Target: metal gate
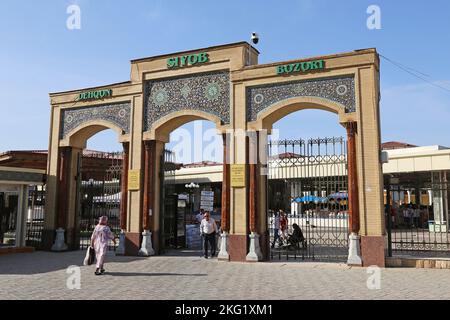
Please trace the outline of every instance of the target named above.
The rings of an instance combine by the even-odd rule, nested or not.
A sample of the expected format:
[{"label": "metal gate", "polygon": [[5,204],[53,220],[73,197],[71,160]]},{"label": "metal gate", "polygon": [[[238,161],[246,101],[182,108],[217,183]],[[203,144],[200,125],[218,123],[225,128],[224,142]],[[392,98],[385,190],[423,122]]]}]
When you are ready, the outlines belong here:
[{"label": "metal gate", "polygon": [[[123,152],[93,152],[84,150],[78,159],[78,172],[77,187],[78,191],[77,196],[77,206],[78,232],[80,248],[85,250],[90,244],[90,238],[95,227],[98,222],[98,218],[104,215],[108,217],[108,224],[114,234],[118,235],[120,232],[120,215],[121,181]],[[109,250],[115,249],[114,245],[110,242]]]},{"label": "metal gate", "polygon": [[390,174],[385,176],[385,202],[386,228],[388,232],[388,256],[408,255],[428,257],[439,257],[450,258],[450,244],[449,227],[450,205],[449,201],[450,195],[450,171],[438,171],[436,172],[423,172]]},{"label": "metal gate", "polygon": [[16,246],[16,231],[17,223],[18,197],[18,191],[9,191],[7,192],[0,192],[0,246]]},{"label": "metal gate", "polygon": [[28,207],[26,223],[26,245],[33,247],[36,249],[42,249],[42,232],[44,227],[45,209],[45,185],[34,185],[28,187]]},{"label": "metal gate", "polygon": [[[334,261],[346,261],[348,254],[348,224],[347,161],[346,142],[343,137],[318,139],[270,141],[268,145],[268,216],[270,240],[270,259],[303,259]],[[286,229],[282,231],[284,219],[287,219]]]},{"label": "metal gate", "polygon": [[182,245],[178,238],[178,209],[177,211],[178,196],[175,191],[175,171],[176,169],[175,156],[172,151],[165,149],[163,154],[161,157],[161,173],[162,189],[161,194],[163,206],[163,212],[161,221],[162,239],[161,243],[163,244],[162,253],[165,249],[178,248]]}]

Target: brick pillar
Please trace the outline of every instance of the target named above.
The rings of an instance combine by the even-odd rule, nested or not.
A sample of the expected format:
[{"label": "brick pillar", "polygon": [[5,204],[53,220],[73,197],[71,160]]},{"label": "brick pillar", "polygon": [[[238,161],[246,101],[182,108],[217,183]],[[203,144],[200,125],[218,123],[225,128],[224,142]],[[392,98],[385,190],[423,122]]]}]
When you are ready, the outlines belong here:
[{"label": "brick pillar", "polygon": [[356,122],[346,122],[347,136],[347,143],[348,179],[348,200],[349,222],[349,229],[350,233],[358,234],[360,227],[359,216],[360,218],[359,209],[359,200],[358,179],[357,174],[356,151],[356,141],[355,136],[357,128]]},{"label": "brick pillar", "polygon": [[250,233],[254,232],[255,234],[257,231],[257,164],[251,163],[249,165],[249,228]]},{"label": "brick pillar", "polygon": [[66,229],[68,203],[67,199],[69,182],[68,177],[70,169],[70,165],[72,148],[70,147],[59,147],[59,155],[58,180],[58,188],[57,211],[57,228]]},{"label": "brick pillar", "polygon": [[71,157],[72,153],[72,147],[60,147],[58,151],[59,155],[57,178],[58,197],[57,199],[56,234],[54,242],[51,248],[52,251],[64,251],[68,249],[66,237],[67,235],[68,205],[69,182]]},{"label": "brick pillar", "polygon": [[143,197],[144,201],[142,215],[141,215],[143,230],[151,230],[153,227],[153,219],[150,219],[149,212],[152,212],[152,216],[153,218],[154,203],[155,163],[155,141],[145,141],[144,152],[144,195]]},{"label": "brick pillar", "polygon": [[361,266],[363,262],[361,258],[361,246],[359,234],[360,227],[359,218],[359,200],[356,155],[356,141],[355,136],[357,128],[356,122],[347,122],[345,126],[347,130],[347,149],[348,181],[348,202],[349,224],[349,253],[347,263],[349,265]]},{"label": "brick pillar", "polygon": [[221,201],[222,205],[221,210],[221,225],[222,231],[229,232],[230,206],[230,167],[227,146],[226,138],[226,134],[223,134],[223,173]]},{"label": "brick pillar", "polygon": [[[138,253],[140,255],[147,256],[156,254],[153,249],[152,234],[155,230],[154,218],[155,214],[154,210],[155,196],[155,188],[156,178],[155,169],[156,141],[152,140],[144,142],[144,177],[143,204],[141,216],[142,234],[142,243]],[[157,240],[157,235],[153,236],[155,242],[155,247],[158,251],[159,243]]]},{"label": "brick pillar", "polygon": [[261,261],[263,257],[260,246],[260,236],[258,233],[258,192],[259,188],[258,179],[258,165],[259,161],[258,156],[258,144],[259,132],[254,132],[249,136],[248,151],[249,175],[249,182],[248,199],[249,209],[248,213],[250,237],[249,238],[250,242],[249,251],[245,260],[254,262]]},{"label": "brick pillar", "polygon": [[123,156],[122,163],[121,186],[121,192],[120,215],[120,228],[125,231],[127,228],[127,221],[128,191],[128,178],[129,156],[129,143],[124,141],[123,146]]},{"label": "brick pillar", "polygon": [[229,243],[230,217],[230,161],[228,152],[229,152],[227,144],[227,135],[223,133],[223,169],[222,190],[221,223],[222,234],[220,235],[221,239],[218,257],[219,260],[230,261],[230,256],[228,251]]},{"label": "brick pillar", "polygon": [[127,252],[127,238],[126,234],[127,228],[127,220],[128,198],[128,181],[129,159],[129,142],[124,142],[123,145],[122,168],[121,179],[121,185],[120,218],[120,224],[121,232],[119,238],[119,245],[116,251],[116,255],[125,255]]}]

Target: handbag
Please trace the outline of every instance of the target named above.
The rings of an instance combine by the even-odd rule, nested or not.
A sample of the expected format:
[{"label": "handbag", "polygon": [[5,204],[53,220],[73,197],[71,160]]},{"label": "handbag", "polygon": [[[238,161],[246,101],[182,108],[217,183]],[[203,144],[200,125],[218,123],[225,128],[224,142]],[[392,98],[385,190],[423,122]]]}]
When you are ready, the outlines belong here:
[{"label": "handbag", "polygon": [[93,264],[95,260],[95,249],[93,247],[89,246],[87,249],[85,258],[83,262],[83,266],[84,264],[85,266]]}]

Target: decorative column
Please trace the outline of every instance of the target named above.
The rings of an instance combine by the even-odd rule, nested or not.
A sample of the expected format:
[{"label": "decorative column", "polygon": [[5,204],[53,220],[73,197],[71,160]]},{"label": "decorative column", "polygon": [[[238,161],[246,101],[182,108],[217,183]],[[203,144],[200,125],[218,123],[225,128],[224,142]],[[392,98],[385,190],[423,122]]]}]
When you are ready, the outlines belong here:
[{"label": "decorative column", "polygon": [[143,203],[142,220],[143,228],[142,237],[143,235],[141,247],[138,254],[142,256],[150,256],[155,254],[152,244],[152,234],[150,230],[151,228],[151,221],[149,217],[153,215],[154,203],[154,194],[155,172],[155,140],[149,141],[144,141],[144,190]]},{"label": "decorative column", "polygon": [[433,207],[434,227],[433,232],[447,232],[448,212],[448,199],[447,180],[447,176],[446,171],[431,172],[432,201]]},{"label": "decorative column", "polygon": [[129,142],[124,142],[123,145],[122,171],[121,178],[121,187],[120,210],[120,224],[121,232],[119,238],[119,245],[116,251],[116,255],[125,255],[125,238],[126,240],[125,234],[127,227],[127,218],[128,196],[128,179],[129,157]]},{"label": "decorative column", "polygon": [[16,231],[15,238],[15,247],[26,247],[26,228],[28,201],[28,185],[19,185],[19,191],[17,207]]},{"label": "decorative column", "polygon": [[218,260],[222,260],[229,261],[228,244],[229,225],[230,211],[230,168],[228,152],[227,145],[227,134],[222,134],[223,142],[223,177],[222,181],[221,218],[221,226],[222,232],[221,237],[220,250],[218,256]]},{"label": "decorative column", "polygon": [[250,236],[249,234],[250,241],[249,252],[246,257],[247,261],[255,262],[261,260],[262,260],[262,255],[259,242],[259,236],[257,233],[257,186],[258,186],[257,181],[258,155],[257,151],[258,141],[258,133],[256,132],[249,137],[249,205],[249,218]]},{"label": "decorative column", "polygon": [[360,238],[358,234],[360,229],[359,220],[359,199],[357,171],[356,154],[356,141],[355,136],[357,128],[357,122],[347,122],[345,125],[347,132],[347,151],[348,173],[348,202],[349,224],[349,229],[350,233],[349,238],[349,253],[347,263],[349,265],[361,266],[362,264],[360,249]]},{"label": "decorative column", "polygon": [[53,251],[64,251],[68,249],[67,245],[65,242],[65,232],[67,212],[68,200],[67,202],[68,190],[68,176],[70,168],[70,164],[71,154],[72,150],[71,147],[59,147],[59,161],[57,183],[58,188],[57,211],[57,223],[56,236],[55,241],[51,249]]}]

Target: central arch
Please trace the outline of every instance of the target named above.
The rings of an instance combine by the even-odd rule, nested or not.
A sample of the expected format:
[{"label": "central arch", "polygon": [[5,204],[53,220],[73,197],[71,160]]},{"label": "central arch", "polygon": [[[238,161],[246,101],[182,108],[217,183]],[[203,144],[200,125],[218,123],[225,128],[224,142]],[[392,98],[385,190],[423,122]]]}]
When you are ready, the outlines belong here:
[{"label": "central arch", "polygon": [[[161,254],[165,249],[166,230],[164,226],[166,219],[166,203],[164,196],[165,170],[163,166],[166,151],[165,144],[170,142],[170,135],[173,131],[187,123],[197,120],[205,120],[214,123],[217,133],[223,137],[223,146],[224,158],[223,167],[225,172],[229,170],[225,161],[226,157],[226,153],[225,138],[223,134],[225,127],[219,117],[210,113],[192,109],[175,111],[155,121],[149,131],[143,133],[144,147],[144,175],[142,221],[143,239],[139,255],[146,255]],[[226,182],[222,186],[222,192],[228,192]],[[228,209],[222,204],[222,210],[228,211]]]},{"label": "central arch", "polygon": [[183,125],[192,121],[199,120],[205,120],[213,122],[218,130],[221,130],[222,126],[222,120],[217,116],[203,111],[197,110],[178,110],[180,111],[175,111],[161,118],[154,122],[149,131],[144,133],[144,140],[156,140],[161,141],[166,143],[169,142],[169,137],[171,132]]}]

